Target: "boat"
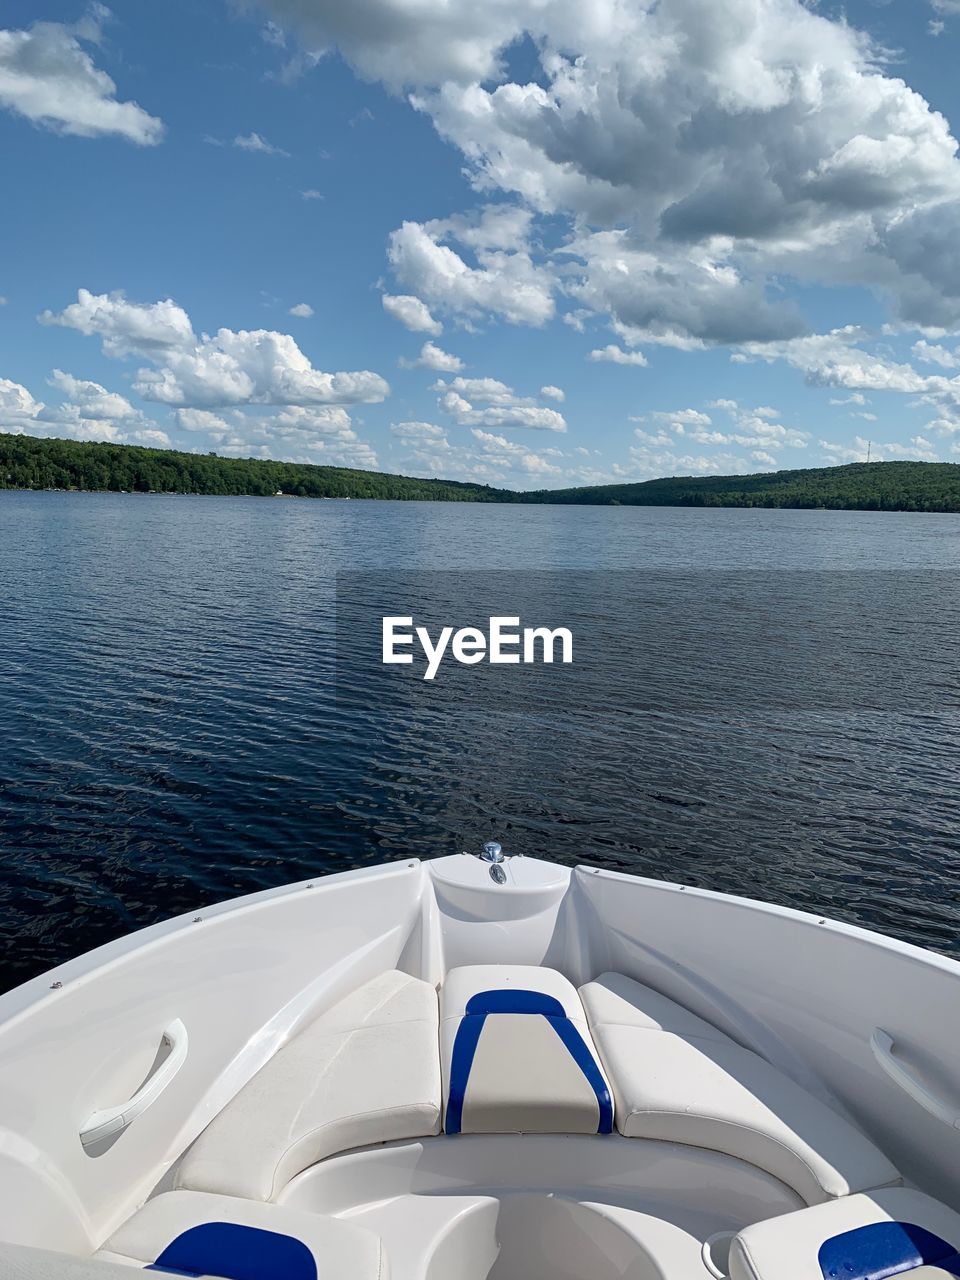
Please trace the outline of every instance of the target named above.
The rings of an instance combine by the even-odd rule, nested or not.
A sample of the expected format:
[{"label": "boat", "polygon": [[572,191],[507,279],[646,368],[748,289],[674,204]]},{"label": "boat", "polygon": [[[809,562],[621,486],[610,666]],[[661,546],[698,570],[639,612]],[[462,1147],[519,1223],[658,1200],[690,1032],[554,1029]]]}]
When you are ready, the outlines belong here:
[{"label": "boat", "polygon": [[506,854],[495,841],[473,852],[365,866],[221,903],[112,942],[0,997],[0,1278],[11,1280],[123,1280],[134,1270],[226,1280],[776,1280],[928,1280],[960,1275],[960,965],[935,953],[821,916],[591,866]]}]

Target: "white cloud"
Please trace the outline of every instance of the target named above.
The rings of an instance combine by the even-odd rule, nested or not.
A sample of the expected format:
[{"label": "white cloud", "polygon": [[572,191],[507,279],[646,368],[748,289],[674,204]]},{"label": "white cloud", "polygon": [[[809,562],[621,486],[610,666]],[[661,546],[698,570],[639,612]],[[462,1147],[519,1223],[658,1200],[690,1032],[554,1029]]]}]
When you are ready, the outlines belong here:
[{"label": "white cloud", "polygon": [[43,402],[35,400],[31,393],[22,385],[6,378],[0,378],[0,429],[8,433],[22,434],[26,427],[33,424],[44,408]]},{"label": "white cloud", "polygon": [[861,393],[855,392],[849,396],[842,398],[830,398],[829,403],[833,406],[843,406],[852,404],[862,406],[869,403],[868,399]]},{"label": "white cloud", "polygon": [[745,344],[743,351],[748,358],[768,360],[782,359],[803,372],[810,385],[838,387],[860,391],[893,391],[917,393],[932,389],[944,379],[933,379],[917,372],[913,367],[864,350],[859,344],[869,340],[868,334],[854,326],[848,326],[823,334],[816,334],[783,342]]},{"label": "white cloud", "polygon": [[[526,215],[518,219],[516,209],[503,210],[495,208],[486,210],[474,221],[456,218],[423,223],[407,221],[389,237],[388,257],[397,279],[427,305],[468,320],[491,316],[516,324],[541,326],[555,315],[553,271],[535,264],[524,238],[529,221]],[[470,265],[448,242],[457,242],[472,252],[477,265]],[[504,247],[508,238],[513,248]]]},{"label": "white cloud", "polygon": [[[26,30],[0,30],[0,106],[55,132],[89,138],[107,136],[120,137],[139,145],[154,145],[161,140],[164,124],[131,101],[117,101],[117,86],[107,73],[97,68],[82,43],[98,38],[96,15],[73,27],[53,22],[38,22]],[[106,11],[96,11],[105,17]]]},{"label": "white cloud", "polygon": [[153,448],[170,448],[172,443],[168,434],[157,428],[148,428],[132,433],[128,438],[127,442]]},{"label": "white cloud", "polygon": [[195,341],[191,322],[186,312],[170,299],[151,304],[129,303],[122,293],[95,295],[82,288],[78,292],[78,300],[59,313],[44,311],[39,318],[42,323],[59,325],[75,329],[87,336],[100,335],[106,355],[121,358],[135,353],[150,357],[168,350],[178,349]]},{"label": "white cloud", "polygon": [[369,468],[377,467],[377,457],[372,447],[357,436],[347,410],[340,406],[288,406],[268,414],[249,408],[229,408],[218,414],[204,410],[178,408],[174,415],[177,426],[186,431],[205,434],[218,454],[223,456],[289,460],[329,465]]},{"label": "white cloud", "polygon": [[652,416],[673,426],[688,427],[709,427],[713,422],[709,415],[694,409],[689,408],[675,411],[656,411]]},{"label": "white cloud", "polygon": [[557,402],[562,403],[565,399],[565,392],[560,387],[550,384],[540,387],[540,395],[542,398],[551,399]]},{"label": "white cloud", "polygon": [[639,444],[628,449],[629,464],[625,467],[616,463],[612,469],[617,479],[624,481],[673,476],[692,476],[712,474],[741,474],[755,471],[757,466],[744,456],[728,453],[699,454],[679,453],[676,449],[659,447],[659,441],[654,445],[641,437]]},{"label": "white cloud", "polygon": [[[768,406],[747,408],[728,398],[710,401],[708,407],[724,412],[732,422],[726,429],[718,428],[709,414],[693,408],[665,411],[655,411],[649,416],[656,422],[662,424],[662,429],[652,433],[638,427],[634,433],[645,449],[674,449],[680,437],[684,441],[714,448],[736,445],[752,451],[748,460],[767,465],[765,459],[773,456],[774,451],[786,448],[805,448],[809,439],[808,433],[784,426],[775,420],[779,415],[776,410]],[[724,455],[728,463],[732,457],[741,467],[746,465],[746,458]],[[672,465],[679,465],[676,458],[692,455],[672,455]],[[712,455],[702,455],[700,460],[707,459]]]},{"label": "white cloud", "polygon": [[949,369],[960,368],[960,348],[950,351],[941,345],[931,344],[924,340],[920,340],[913,345],[912,352],[914,357],[923,362],[937,365],[943,368]]},{"label": "white cloud", "polygon": [[301,192],[302,199],[306,201],[321,201],[325,200],[325,194],[314,188],[309,188]]},{"label": "white cloud", "polygon": [[0,379],[0,430],[43,437],[62,437],[85,441],[107,441],[163,447],[169,447],[169,437],[151,422],[122,395],[112,392],[97,382],[82,379],[55,369],[48,380],[50,387],[64,397],[62,404],[50,405],[35,399],[24,386],[6,379]]},{"label": "white cloud", "polygon": [[435,320],[426,304],[419,298],[409,295],[395,295],[383,294],[382,303],[385,311],[413,332],[426,332],[435,336],[441,334],[443,326]]},{"label": "white cloud", "polygon": [[402,368],[424,368],[440,372],[457,372],[463,368],[463,361],[458,357],[445,351],[432,342],[426,341],[423,346],[418,357],[412,361],[402,357],[399,362]]},{"label": "white cloud", "polygon": [[634,429],[634,437],[644,445],[659,448],[672,448],[674,442],[673,438],[665,431],[649,432],[639,427]]},{"label": "white cloud", "polygon": [[170,300],[152,304],[129,303],[121,294],[95,295],[81,289],[77,301],[59,313],[43,312],[43,323],[63,325],[102,338],[105,354],[121,357],[139,355],[153,361],[154,368],[139,368],[132,387],[144,399],[176,406],[207,407],[248,404],[294,406],[381,402],[389,393],[389,386],[381,376],[368,371],[328,373],[316,370],[290,335],[264,330],[238,331],[222,328],[214,335],[195,335],[187,313]]},{"label": "white cloud", "polygon": [[290,307],[288,314],[297,318],[311,318],[314,314],[314,310],[310,304],[303,302]]},{"label": "white cloud", "polygon": [[233,141],[233,146],[246,151],[269,155],[289,158],[289,152],[270,143],[256,131],[246,135],[236,135]]},{"label": "white cloud", "polygon": [[567,431],[566,421],[558,411],[537,404],[532,398],[516,396],[512,388],[496,379],[455,377],[449,383],[439,380],[432,388],[440,393],[439,407],[459,425],[481,428],[486,427],[501,429],[516,427],[561,432]]},{"label": "white cloud", "polygon": [[[845,21],[801,0],[663,0],[656,4],[597,0],[587,8],[577,0],[446,0],[442,5],[379,0],[344,6],[336,0],[268,0],[276,18],[295,27],[310,49],[338,47],[363,76],[414,89],[413,102],[463,154],[476,190],[517,198],[528,212],[565,219],[571,233],[563,268],[534,234],[501,248],[504,257],[472,265],[447,243],[458,232],[447,224],[407,224],[391,242],[391,257],[412,291],[460,316],[499,315],[517,323],[540,324],[551,314],[555,270],[581,324],[583,312],[604,316],[629,330],[633,340],[689,345],[784,340],[804,333],[803,317],[779,291],[782,280],[865,285],[888,297],[899,316],[920,326],[960,327],[960,263],[957,259],[960,170],[948,122],[900,78],[887,73],[891,58]],[[505,50],[526,32],[541,64],[525,83],[506,75]],[[524,273],[534,305],[502,309],[511,276]],[[953,11],[958,0],[935,0],[941,12]],[[432,281],[433,298],[419,287]]]},{"label": "white cloud", "polygon": [[83,418],[106,419],[129,422],[141,422],[144,416],[124,396],[109,391],[100,384],[93,381],[79,379],[56,368],[48,380],[51,386],[64,395],[71,410],[76,410]]},{"label": "white cloud", "polygon": [[627,351],[615,344],[609,344],[602,348],[594,349],[589,352],[588,359],[595,362],[609,362],[622,365],[631,365],[641,367],[647,366],[648,361],[645,355],[640,351]]},{"label": "white cloud", "polygon": [[832,442],[821,439],[817,442],[824,453],[826,463],[867,462],[868,454],[872,461],[887,460],[903,460],[938,461],[938,456],[928,441],[922,436],[913,437],[909,445],[893,442],[872,442],[861,436],[856,436],[852,444],[841,442]]},{"label": "white cloud", "polygon": [[0,307],[8,305],[8,299],[4,296],[0,294]]},{"label": "white cloud", "polygon": [[221,434],[225,435],[231,431],[230,424],[221,416],[207,410],[188,408],[181,408],[174,411],[174,418],[179,428],[191,432],[199,432],[212,435]]},{"label": "white cloud", "polygon": [[390,432],[405,444],[418,444],[428,443],[434,446],[441,441],[446,442],[446,430],[440,426],[420,421],[405,421],[391,425]]},{"label": "white cloud", "polygon": [[960,0],[930,0],[935,11],[949,15],[960,15]]}]

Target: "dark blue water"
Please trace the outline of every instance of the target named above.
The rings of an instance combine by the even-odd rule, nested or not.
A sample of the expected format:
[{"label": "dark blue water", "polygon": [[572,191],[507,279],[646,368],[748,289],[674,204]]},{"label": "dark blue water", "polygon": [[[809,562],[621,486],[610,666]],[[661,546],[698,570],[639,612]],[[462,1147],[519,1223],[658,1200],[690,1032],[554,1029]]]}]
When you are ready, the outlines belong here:
[{"label": "dark blue water", "polygon": [[[628,674],[558,731],[556,714],[512,716],[479,692],[467,710],[427,701],[404,714],[383,707],[354,665],[335,697],[335,575],[338,570],[684,570],[925,571],[960,567],[960,517],[774,511],[518,507],[0,492],[0,981],[5,987],[134,928],[204,903],[334,869],[474,847],[496,833],[512,851],[616,867],[828,913],[955,955],[960,953],[960,716],[934,698],[919,708],[816,708],[789,713],[711,701],[711,672],[725,674],[722,634],[688,707],[651,711]],[[905,670],[930,635],[950,672],[952,615],[932,605],[928,581],[893,638]]]}]

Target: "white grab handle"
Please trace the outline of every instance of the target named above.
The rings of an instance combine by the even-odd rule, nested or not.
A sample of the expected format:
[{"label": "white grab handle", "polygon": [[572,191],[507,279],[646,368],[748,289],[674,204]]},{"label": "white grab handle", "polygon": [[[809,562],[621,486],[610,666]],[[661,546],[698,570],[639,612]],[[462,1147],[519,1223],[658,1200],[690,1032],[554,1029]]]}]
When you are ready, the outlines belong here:
[{"label": "white grab handle", "polygon": [[177,1019],[168,1026],[162,1036],[163,1042],[168,1045],[170,1050],[164,1061],[129,1100],[117,1106],[94,1112],[80,1130],[80,1138],[84,1148],[93,1145],[124,1130],[140,1115],[155,1102],[172,1081],[186,1060],[188,1049],[188,1038],[186,1029],[182,1021]]},{"label": "white grab handle", "polygon": [[939,1098],[927,1085],[920,1080],[905,1066],[893,1056],[894,1040],[888,1033],[877,1027],[871,1035],[870,1047],[876,1060],[889,1077],[929,1113],[951,1127],[960,1129],[960,1110]]}]

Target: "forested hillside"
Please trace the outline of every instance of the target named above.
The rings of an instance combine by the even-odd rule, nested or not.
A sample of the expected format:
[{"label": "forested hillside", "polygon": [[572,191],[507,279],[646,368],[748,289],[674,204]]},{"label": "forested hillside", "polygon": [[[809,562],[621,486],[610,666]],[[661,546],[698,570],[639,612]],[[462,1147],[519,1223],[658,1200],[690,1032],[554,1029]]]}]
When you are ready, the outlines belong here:
[{"label": "forested hillside", "polygon": [[658,479],[640,483],[526,493],[524,501],[555,504],[772,507],[942,512],[960,512],[960,464],[895,461],[737,476]]},{"label": "forested hillside", "polygon": [[960,463],[888,462],[737,476],[667,478],[638,483],[519,493],[487,486],[436,479],[424,479],[326,466],[223,457],[104,443],[90,443],[0,434],[0,488],[53,489],[154,493],[267,496],[277,494],[310,497],[608,505],[711,506],[815,508],[939,512],[960,512]]},{"label": "forested hillside", "polygon": [[248,459],[230,459],[208,454],[197,454],[106,443],[90,443],[0,434],[0,488],[59,489],[192,494],[269,496],[279,492],[294,496],[416,500],[487,501],[510,499],[512,495],[484,486],[439,480],[425,480],[353,469]]}]

